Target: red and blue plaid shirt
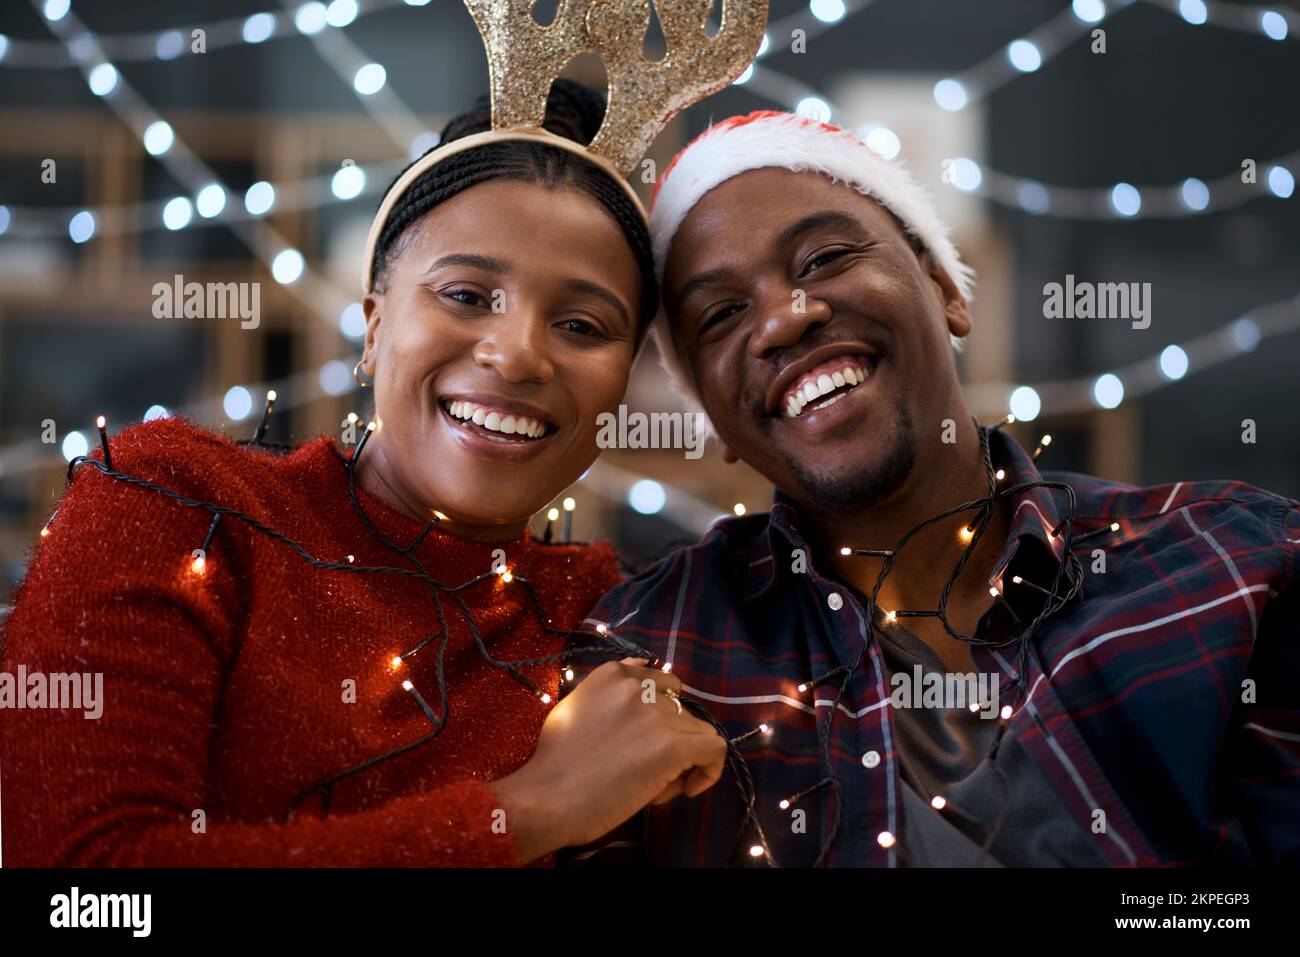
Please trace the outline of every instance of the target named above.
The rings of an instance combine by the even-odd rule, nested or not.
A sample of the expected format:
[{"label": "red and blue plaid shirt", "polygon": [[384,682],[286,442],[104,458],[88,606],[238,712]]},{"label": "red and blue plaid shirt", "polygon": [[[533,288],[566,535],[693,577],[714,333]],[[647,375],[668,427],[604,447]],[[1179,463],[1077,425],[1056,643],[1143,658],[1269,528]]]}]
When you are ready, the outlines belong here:
[{"label": "red and blue plaid shirt", "polygon": [[[1135,488],[1075,473],[1039,473],[1026,453],[1002,432],[989,435],[994,463],[1007,469],[1007,486],[1044,480],[1068,483],[1078,501],[1072,539],[1117,522],[1120,529],[1071,546],[1082,565],[1082,593],[1040,625],[1023,653],[976,643],[971,650],[978,670],[1022,691],[1006,728],[1038,765],[1065,807],[1112,867],[1235,862],[1261,865],[1300,862],[1300,503],[1228,480]],[[765,722],[771,732],[739,743],[757,795],[756,810],[775,864],[810,866],[829,836],[839,790],[840,826],[824,863],[839,866],[896,866],[907,858],[878,840],[881,833],[900,834],[902,801],[896,726],[881,650],[854,590],[793,560],[796,548],[811,557],[790,501],[778,493],[770,513],[720,521],[701,540],[613,589],[592,612],[587,627],[602,623],[670,664],[689,697],[707,708],[733,738]],[[704,796],[648,808],[617,843],[634,830],[651,864],[722,866],[744,859],[755,834],[745,830],[741,795],[731,770]],[[1008,582],[1014,574],[1049,588],[1061,565],[1066,493],[1037,486],[1017,496],[1012,530],[993,573]],[[800,693],[799,684],[855,661],[865,644],[867,652],[837,705],[826,752],[821,739],[841,677]],[[1018,633],[1004,606],[994,604],[971,638],[996,644]],[[1043,595],[1011,586],[1006,600],[1028,622],[1042,608]],[[832,772],[839,781],[798,801],[803,826],[779,802],[826,779]]]}]

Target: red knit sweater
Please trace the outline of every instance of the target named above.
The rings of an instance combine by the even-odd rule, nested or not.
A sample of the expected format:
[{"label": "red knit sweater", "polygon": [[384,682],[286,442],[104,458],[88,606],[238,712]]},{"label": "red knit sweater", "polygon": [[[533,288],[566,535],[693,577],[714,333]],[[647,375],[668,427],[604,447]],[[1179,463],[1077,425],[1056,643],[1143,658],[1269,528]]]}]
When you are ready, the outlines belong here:
[{"label": "red knit sweater", "polygon": [[[517,865],[515,844],[486,783],[515,771],[531,756],[548,706],[481,656],[454,601],[444,599],[451,635],[444,659],[451,714],[439,738],[335,784],[327,813],[314,795],[290,813],[291,800],[320,779],[428,734],[433,727],[401,682],[408,678],[437,713],[436,640],[394,671],[390,660],[439,629],[435,602],[426,583],[405,576],[317,570],[283,545],[228,516],[221,520],[201,576],[191,572],[191,551],[203,543],[212,515],[110,477],[82,465],[36,552],[3,636],[3,672],[103,673],[103,717],[88,720],[81,710],[0,710],[0,787],[4,865],[352,865]],[[375,566],[410,565],[371,537],[348,501],[344,460],[331,439],[322,438],[285,457],[243,449],[190,423],[172,418],[129,429],[112,441],[113,466],[186,495],[239,509],[292,538],[316,558]],[[492,569],[492,548],[504,548],[510,568],[531,580],[553,627],[572,628],[618,576],[610,546],[547,546],[528,537],[495,546],[433,532],[414,553],[437,581],[456,585]],[[494,578],[461,592],[493,657],[513,661],[555,654],[563,642],[542,632],[522,586]],[[365,512],[382,533],[405,548],[423,527],[357,488]],[[523,668],[539,689],[557,695],[559,665]]]}]

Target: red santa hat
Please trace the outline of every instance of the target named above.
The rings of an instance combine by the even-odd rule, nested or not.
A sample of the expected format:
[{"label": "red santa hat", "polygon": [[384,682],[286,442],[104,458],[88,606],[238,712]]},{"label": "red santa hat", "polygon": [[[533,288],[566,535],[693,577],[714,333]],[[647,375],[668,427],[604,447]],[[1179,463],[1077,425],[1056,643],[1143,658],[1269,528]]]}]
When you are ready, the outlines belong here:
[{"label": "red santa hat", "polygon": [[[949,275],[964,298],[971,299],[974,272],[961,259],[929,196],[901,163],[884,159],[852,132],[796,114],[773,111],[758,111],[715,123],[676,155],[656,184],[650,218],[657,275],[662,282],[664,263],[672,240],[691,209],[705,194],[733,177],[750,170],[773,167],[821,173],[874,199],[897,217],[909,233],[923,244],[937,263]],[[664,366],[685,399],[698,410],[698,398],[672,344],[663,308],[655,320],[654,332]],[[959,349],[960,339],[953,338],[954,347]]]}]

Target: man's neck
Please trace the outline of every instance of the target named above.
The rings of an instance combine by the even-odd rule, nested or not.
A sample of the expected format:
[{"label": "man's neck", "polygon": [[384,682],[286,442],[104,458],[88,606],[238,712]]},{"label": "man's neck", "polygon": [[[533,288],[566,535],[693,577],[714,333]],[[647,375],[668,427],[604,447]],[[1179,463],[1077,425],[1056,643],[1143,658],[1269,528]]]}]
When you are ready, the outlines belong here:
[{"label": "man's neck", "polygon": [[[812,527],[806,530],[813,545],[816,565],[870,595],[883,565],[884,558],[840,554],[842,548],[890,550],[919,523],[961,504],[988,497],[989,479],[976,426],[966,418],[955,443],[937,448],[927,460],[919,459],[908,482],[889,499],[848,516],[808,515]],[[941,519],[916,532],[895,556],[895,561],[878,594],[879,606],[888,609],[934,610],[942,591],[969,539],[963,536],[963,529],[974,528],[980,514],[977,508]],[[995,509],[950,598],[950,606],[965,604],[986,606],[989,600],[987,578],[1009,534],[1010,516],[1004,504]]]}]

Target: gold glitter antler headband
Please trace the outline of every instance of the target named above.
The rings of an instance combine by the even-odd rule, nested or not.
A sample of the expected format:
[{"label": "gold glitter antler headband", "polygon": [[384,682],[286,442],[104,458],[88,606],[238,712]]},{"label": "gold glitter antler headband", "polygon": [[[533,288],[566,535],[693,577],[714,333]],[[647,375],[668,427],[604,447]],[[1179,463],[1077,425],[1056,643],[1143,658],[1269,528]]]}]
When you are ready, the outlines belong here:
[{"label": "gold glitter antler headband", "polygon": [[676,113],[730,84],[756,56],[767,17],[767,0],[723,0],[721,28],[713,38],[707,35],[707,19],[714,0],[654,0],[667,45],[666,55],[659,61],[646,60],[642,50],[650,20],[650,0],[561,0],[551,25],[541,28],[532,17],[533,0],[464,0],[482,34],[490,63],[493,128],[541,127],[551,83],[571,57],[586,51],[601,55],[609,78],[608,105],[604,121],[588,150],[607,158],[626,176],[631,174],[655,137]]},{"label": "gold glitter antler headband", "polygon": [[[363,264],[363,288],[369,293],[377,246],[390,213],[412,183],[433,166],[452,155],[493,141],[532,140],[579,155],[606,171],[622,186],[644,218],[644,207],[625,177],[631,174],[657,134],[680,111],[730,84],[756,56],[767,20],[767,0],[723,0],[721,27],[714,37],[707,36],[707,19],[714,0],[654,0],[668,50],[661,61],[647,60],[642,52],[650,15],[650,0],[560,0],[552,23],[541,27],[531,15],[537,0],[463,0],[481,33],[489,61],[493,130],[456,139],[425,155],[405,172],[387,193],[372,223]],[[590,147],[551,133],[542,127],[551,84],[572,57],[590,51],[602,57],[609,80],[606,115]]]}]

